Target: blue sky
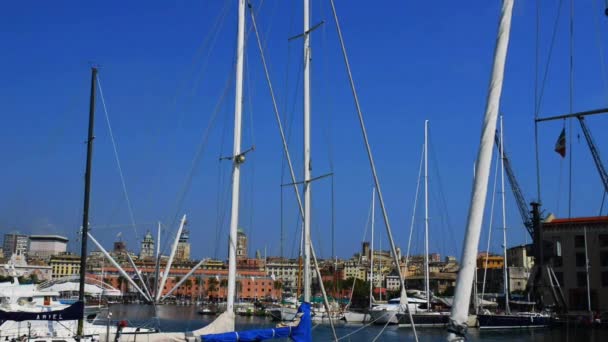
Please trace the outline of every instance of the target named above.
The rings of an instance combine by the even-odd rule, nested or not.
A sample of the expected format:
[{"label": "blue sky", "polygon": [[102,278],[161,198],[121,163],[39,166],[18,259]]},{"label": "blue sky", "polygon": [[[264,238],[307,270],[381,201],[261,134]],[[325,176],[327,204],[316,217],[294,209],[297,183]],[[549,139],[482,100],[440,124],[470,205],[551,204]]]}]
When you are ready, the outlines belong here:
[{"label": "blue sky", "polygon": [[[228,224],[230,163],[217,161],[232,150],[233,100],[233,64],[236,24],[236,1],[130,2],[23,1],[0,4],[0,116],[0,231],[67,234],[76,250],[76,233],[81,220],[90,65],[100,65],[100,78],[137,226],[132,228],[100,100],[98,104],[91,215],[92,233],[108,247],[120,231],[131,249],[158,220],[165,225],[162,247],[167,253],[176,215],[188,214],[194,257],[226,257]],[[467,4],[381,1],[373,5],[336,1],[396,241],[405,251],[416,185],[425,118],[430,120],[431,251],[459,256],[471,189],[472,167],[476,154],[494,48],[500,1],[474,1]],[[372,180],[328,2],[313,0],[312,24],[325,20],[325,25],[313,33],[312,95],[313,175],[334,172],[336,253],[344,258],[359,250],[365,230],[371,198]],[[280,141],[254,36],[249,36],[246,61],[243,148],[256,145],[243,168],[240,226],[250,235],[250,255],[256,248],[277,256],[280,248],[280,187],[282,174]],[[516,1],[501,106],[505,119],[505,144],[527,199],[536,198],[533,123],[536,8],[533,2]],[[302,167],[301,41],[286,41],[302,29],[300,1],[256,1],[257,15],[283,119],[290,128],[290,147],[299,178]],[[608,97],[598,42],[606,55],[607,20],[599,0],[575,3],[574,111],[605,107]],[[552,149],[564,122],[540,125],[542,190],[545,210],[563,217],[568,215],[567,164]],[[601,184],[578,125],[573,121],[573,215],[598,215],[602,194]],[[569,111],[568,78],[568,4],[564,1],[540,115],[562,114]],[[313,184],[313,240],[321,257],[331,256],[331,230],[330,179]],[[284,253],[290,257],[298,251],[297,210],[291,190],[284,189]],[[541,8],[540,67],[544,71],[558,4],[548,3]],[[525,234],[509,190],[507,218],[510,244],[525,242]],[[606,146],[605,117],[587,119],[600,149]],[[217,116],[189,184],[185,186],[204,132],[215,112]],[[419,201],[412,249],[414,253],[422,251],[422,208]],[[378,214],[376,240],[388,247],[384,227]],[[500,248],[500,241],[492,242],[493,249]]]}]

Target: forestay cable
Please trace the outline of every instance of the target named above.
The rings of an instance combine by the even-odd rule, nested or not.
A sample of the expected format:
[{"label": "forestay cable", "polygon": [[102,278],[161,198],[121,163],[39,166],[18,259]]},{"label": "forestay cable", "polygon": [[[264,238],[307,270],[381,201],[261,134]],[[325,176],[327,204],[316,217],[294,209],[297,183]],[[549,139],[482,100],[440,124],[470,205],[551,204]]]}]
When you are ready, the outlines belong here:
[{"label": "forestay cable", "polygon": [[[365,145],[372,173],[378,194],[378,196],[389,240],[400,280],[401,290],[401,305],[405,305],[407,309],[408,301],[407,294],[405,287],[404,279],[400,268],[395,245],[384,201],[378,176],[376,170],[375,165],[364,122],[362,112],[358,98],[349,62],[336,10],[334,0],[330,0],[334,19],[341,47],[350,85],[352,92]],[[406,310],[410,320],[415,340],[418,341],[415,325],[410,310]]]},{"label": "forestay cable", "polygon": [[97,81],[104,111],[106,121],[107,125],[113,148],[115,158],[121,181],[123,192],[126,200],[131,222],[136,237],[136,239],[138,235],[135,221],[131,203],[129,198],[121,164],[120,161],[116,144],[107,109],[99,76],[96,76]]}]

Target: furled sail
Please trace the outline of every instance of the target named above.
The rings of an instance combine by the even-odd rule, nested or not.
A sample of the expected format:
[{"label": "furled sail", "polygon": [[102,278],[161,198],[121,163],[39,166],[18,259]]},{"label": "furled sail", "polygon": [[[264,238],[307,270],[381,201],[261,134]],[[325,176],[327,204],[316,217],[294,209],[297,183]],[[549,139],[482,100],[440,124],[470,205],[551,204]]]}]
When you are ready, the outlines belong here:
[{"label": "furled sail", "polygon": [[311,309],[309,303],[303,303],[298,309],[298,313],[296,317],[300,319],[299,324],[295,326],[288,326],[276,328],[247,330],[238,332],[238,331],[219,334],[211,334],[199,336],[203,342],[208,342],[255,341],[259,341],[282,338],[289,338],[293,341],[298,342],[308,342],[312,341],[311,329],[312,331]]}]

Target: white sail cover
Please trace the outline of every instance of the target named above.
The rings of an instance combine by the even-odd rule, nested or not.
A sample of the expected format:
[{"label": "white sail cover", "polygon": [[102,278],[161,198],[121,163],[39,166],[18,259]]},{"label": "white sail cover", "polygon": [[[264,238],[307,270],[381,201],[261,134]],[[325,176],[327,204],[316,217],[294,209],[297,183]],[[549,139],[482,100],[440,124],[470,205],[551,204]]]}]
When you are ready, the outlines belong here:
[{"label": "white sail cover", "polygon": [[[166,341],[174,342],[193,341],[200,340],[200,335],[217,334],[235,331],[235,314],[231,311],[226,311],[219,316],[210,324],[200,329],[187,333],[178,333],[174,332],[160,333],[155,333],[139,335],[136,336],[137,341],[157,342]],[[135,341],[135,336],[133,335],[122,335],[119,341]],[[110,340],[113,340],[114,336],[112,334]]]}]

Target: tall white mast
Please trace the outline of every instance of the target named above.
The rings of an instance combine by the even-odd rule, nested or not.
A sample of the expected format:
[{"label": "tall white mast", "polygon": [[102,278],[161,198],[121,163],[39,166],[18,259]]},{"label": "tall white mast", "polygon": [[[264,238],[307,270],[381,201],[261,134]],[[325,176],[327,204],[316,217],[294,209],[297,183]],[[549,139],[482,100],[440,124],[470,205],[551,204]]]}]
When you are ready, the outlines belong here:
[{"label": "tall white mast", "polygon": [[425,253],[424,257],[425,263],[425,288],[427,299],[427,310],[430,310],[430,295],[429,264],[429,237],[428,233],[429,227],[428,202],[428,125],[429,121],[425,119],[424,140],[425,138],[424,147],[424,181],[425,203]]},{"label": "tall white mast", "polygon": [[370,303],[369,307],[372,308],[373,299],[374,273],[374,238],[375,216],[375,199],[376,191],[375,187],[373,188],[372,199],[371,233],[370,260]]},{"label": "tall white mast", "polygon": [[244,47],[245,43],[244,38],[245,16],[245,0],[238,0],[238,18],[237,39],[236,62],[235,100],[234,125],[233,169],[232,176],[232,198],[230,227],[229,248],[229,267],[227,293],[227,311],[233,312],[236,286],[236,254],[237,232],[239,217],[239,199],[240,177],[240,165],[244,161],[244,157],[241,153],[241,122],[243,91],[243,75]]},{"label": "tall white mast", "polygon": [[303,48],[304,58],[303,75],[304,83],[303,87],[304,135],[304,225],[304,292],[304,301],[310,303],[311,299],[311,272],[310,247],[311,209],[311,183],[309,182],[311,178],[310,147],[310,87],[310,63],[311,59],[310,52],[310,36],[309,27],[310,23],[309,10],[309,0],[304,0],[304,11],[303,16],[304,18],[303,35],[304,44]]},{"label": "tall white mast", "polygon": [[466,324],[468,317],[473,278],[475,270],[477,252],[486,198],[498,111],[502,89],[505,63],[507,54],[513,5],[514,0],[503,0],[499,25],[492,72],[483,122],[479,148],[476,161],[476,175],[471,196],[471,204],[469,210],[461,260],[461,266],[458,277],[448,330],[450,333],[447,338],[449,341],[462,340],[466,332]]},{"label": "tall white mast", "polygon": [[503,290],[505,297],[505,310],[508,315],[510,313],[509,300],[509,284],[507,256],[507,243],[506,232],[507,228],[506,223],[506,210],[505,195],[504,172],[504,155],[503,122],[503,118],[501,114],[500,119],[500,144],[501,149],[500,153],[501,165],[501,188],[502,210],[503,238],[503,256],[504,260],[503,275]]}]

